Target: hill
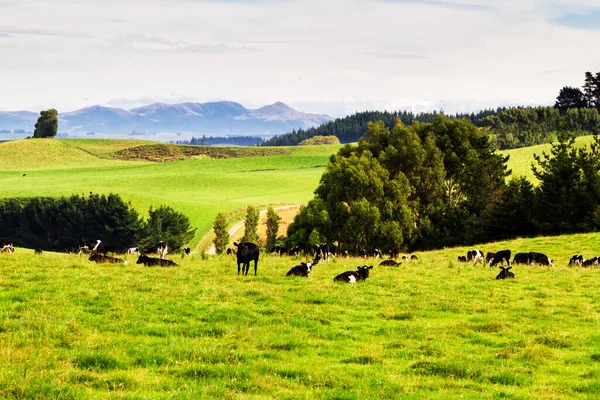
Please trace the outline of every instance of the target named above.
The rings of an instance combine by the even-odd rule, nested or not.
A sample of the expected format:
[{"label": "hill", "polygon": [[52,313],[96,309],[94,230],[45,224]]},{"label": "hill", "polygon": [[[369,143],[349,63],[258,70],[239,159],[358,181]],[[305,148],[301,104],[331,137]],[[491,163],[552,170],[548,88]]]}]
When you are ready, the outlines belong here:
[{"label": "hill", "polygon": [[[61,135],[124,138],[130,137],[139,138],[150,137],[154,140],[175,140],[181,137],[173,134],[242,135],[251,135],[270,136],[290,131],[294,129],[317,126],[333,119],[327,115],[303,113],[293,109],[281,102],[255,109],[248,109],[238,103],[229,101],[220,102],[168,104],[157,103],[129,110],[99,106],[94,106],[70,112],[59,112],[59,131]],[[0,131],[7,130],[12,131],[20,129],[32,131],[39,114],[28,112],[0,112]]]},{"label": "hill", "polygon": [[[400,268],[378,267],[375,259],[339,259],[315,266],[310,278],[286,278],[285,273],[302,259],[261,255],[257,276],[239,277],[232,257],[176,258],[180,268],[146,268],[135,264],[135,256],[124,266],[93,264],[83,257],[49,253],[34,255],[32,250],[16,249],[15,254],[0,254],[0,346],[0,396],[8,398],[231,398],[400,399],[597,398],[600,350],[597,328],[600,317],[596,299],[599,268],[567,268],[568,257],[580,251],[590,257],[600,236],[593,234],[511,241],[477,246],[486,252],[508,247],[514,251],[542,250],[556,261],[553,268],[514,266],[515,280],[495,281],[498,269],[454,262],[467,248],[458,248],[418,254],[419,262],[404,262]],[[366,282],[353,285],[333,283],[334,275],[364,264],[375,266]]]}]

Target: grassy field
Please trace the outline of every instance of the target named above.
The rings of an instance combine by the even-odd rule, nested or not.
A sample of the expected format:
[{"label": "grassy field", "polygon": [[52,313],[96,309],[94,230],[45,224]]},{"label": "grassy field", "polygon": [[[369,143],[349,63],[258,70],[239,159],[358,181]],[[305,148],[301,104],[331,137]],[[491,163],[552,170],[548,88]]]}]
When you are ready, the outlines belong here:
[{"label": "grassy field", "polygon": [[[205,154],[196,148],[197,153],[189,153],[189,146],[160,145],[154,142],[87,139],[37,139],[0,143],[0,197],[56,196],[87,193],[117,193],[132,204],[144,216],[150,206],[169,205],[188,216],[197,231],[191,246],[198,244],[201,237],[210,230],[217,212],[229,212],[237,216],[233,211],[252,205],[264,208],[268,205],[302,204],[310,200],[331,154],[335,153],[340,146],[316,146],[269,148],[212,148]],[[524,175],[533,180],[530,168],[534,153],[550,150],[549,144],[503,152],[510,155],[509,167],[515,175]],[[578,138],[578,143],[590,143],[591,137]],[[169,162],[150,162],[157,159],[180,160]],[[202,243],[203,249],[209,244]]]},{"label": "grassy field", "polygon": [[[400,268],[378,267],[376,260],[340,259],[316,266],[310,278],[285,278],[286,271],[301,260],[261,255],[258,276],[237,277],[234,258],[224,257],[174,259],[182,266],[168,269],[137,266],[133,256],[127,266],[97,265],[77,256],[49,253],[35,256],[31,250],[17,249],[15,254],[0,254],[0,397],[10,398],[243,399],[429,399],[542,399],[597,398],[600,394],[600,298],[598,294],[599,270],[566,267],[570,255],[580,252],[589,257],[597,252],[600,233],[593,234],[518,240],[479,246],[484,252],[504,249],[546,252],[555,262],[555,267],[514,267],[515,280],[495,281],[498,269],[455,262],[457,255],[466,253],[466,247],[418,254],[419,262],[406,262]],[[375,266],[368,281],[354,285],[332,283],[335,274],[365,264]]]}]

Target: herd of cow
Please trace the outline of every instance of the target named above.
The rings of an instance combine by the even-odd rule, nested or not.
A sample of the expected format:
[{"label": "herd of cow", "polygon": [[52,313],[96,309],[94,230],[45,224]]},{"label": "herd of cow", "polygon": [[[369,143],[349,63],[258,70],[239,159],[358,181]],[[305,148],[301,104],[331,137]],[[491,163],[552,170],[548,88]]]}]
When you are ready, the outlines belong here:
[{"label": "herd of cow", "polygon": [[[510,271],[512,251],[507,249],[495,252],[487,252],[485,256],[481,249],[468,250],[466,256],[458,256],[458,262],[468,262],[486,264],[492,267],[505,262],[507,266],[499,266],[501,270],[496,279],[514,278],[514,273]],[[123,258],[111,257],[107,253],[114,252],[114,248],[106,245],[99,239],[80,238],[78,249],[72,248],[67,252],[79,254],[90,253],[89,260],[99,263],[128,264]],[[308,277],[314,265],[338,256],[349,257],[348,251],[339,252],[335,245],[319,244],[312,247],[313,262],[302,262],[291,269],[285,276]],[[254,262],[254,272],[257,276],[258,263],[260,251],[258,245],[248,242],[234,242],[235,250],[227,248],[227,254],[235,254],[237,261],[238,275],[248,275],[250,263]],[[127,249],[127,255],[138,255],[137,264],[166,267],[179,266],[174,261],[166,259],[168,252],[168,245],[161,240],[157,245],[145,254],[141,254],[139,246]],[[523,252],[513,255],[512,265],[524,264],[530,266],[534,264],[545,266],[552,266],[552,260],[545,254],[538,252]],[[358,266],[357,271],[346,271],[336,276],[333,281],[353,283],[366,280],[369,276],[369,272],[374,266]],[[586,260],[580,253],[571,257],[569,264],[584,267],[600,264],[600,255]],[[280,246],[276,246],[269,252],[281,256],[296,256],[302,254],[299,246],[289,248]],[[399,266],[403,263],[396,260],[400,254],[399,249],[392,249],[389,259],[382,261],[379,266]],[[14,244],[12,238],[0,238],[0,253],[14,253]],[[371,257],[377,259],[382,257],[382,253],[377,248],[370,252],[363,248],[358,248],[356,255],[364,258]],[[418,260],[417,255],[401,255],[403,261]],[[183,248],[183,255],[190,255],[190,248]],[[156,253],[159,257],[149,257],[150,252]],[[35,254],[42,254],[41,249],[35,249]]]}]

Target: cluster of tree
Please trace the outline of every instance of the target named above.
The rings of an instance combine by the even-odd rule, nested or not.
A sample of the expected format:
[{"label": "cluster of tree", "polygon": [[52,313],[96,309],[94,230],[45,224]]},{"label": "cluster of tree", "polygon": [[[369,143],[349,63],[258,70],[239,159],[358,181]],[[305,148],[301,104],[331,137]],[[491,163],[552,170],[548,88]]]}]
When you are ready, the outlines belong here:
[{"label": "cluster of tree", "polygon": [[[215,250],[217,254],[223,254],[228,247],[230,238],[227,219],[225,213],[219,213],[216,217],[213,227],[215,238],[213,242],[215,246]],[[260,218],[260,212],[255,206],[248,206],[244,222],[245,232],[241,240],[254,243],[258,241],[259,237],[258,233],[258,229]],[[270,243],[275,241],[274,236],[277,232],[279,225],[279,219],[273,208],[269,207],[267,211],[267,247],[271,247]],[[273,215],[278,219],[273,222]]]},{"label": "cluster of tree", "polygon": [[505,185],[508,158],[495,153],[488,135],[466,119],[457,119],[439,115],[430,123],[418,123],[407,126],[399,120],[390,131],[383,122],[369,124],[367,134],[355,146],[347,145],[332,157],[315,192],[315,198],[304,207],[288,229],[288,245],[310,246],[317,243],[334,242],[351,252],[362,246],[387,250],[397,247],[410,251],[471,244],[511,237],[584,231],[596,229],[600,220],[600,143],[597,139],[590,150],[573,148],[573,141],[560,136],[561,142],[553,146],[551,155],[537,157],[536,177],[542,182],[536,188],[524,178],[516,179]]},{"label": "cluster of tree", "polygon": [[577,108],[594,108],[600,110],[600,71],[594,74],[588,71],[585,74],[584,84],[581,89],[574,87],[566,86],[561,89],[555,103],[555,107],[557,108],[563,113],[570,109]]},{"label": "cluster of tree", "polygon": [[197,138],[193,137],[188,141],[184,140],[179,140],[174,142],[175,144],[192,145],[202,146],[221,145],[227,145],[250,146],[261,145],[264,141],[263,137],[254,136],[239,136],[217,137],[211,137],[213,136],[206,137],[204,134],[201,138]]},{"label": "cluster of tree", "polygon": [[48,109],[50,110],[41,111],[40,116],[35,124],[35,128],[33,138],[50,138],[56,136],[58,131],[58,113],[56,109]]},{"label": "cluster of tree", "polygon": [[116,194],[102,195],[91,194],[87,196],[74,196],[55,198],[8,199],[0,201],[0,236],[14,238],[16,245],[29,248],[39,248],[50,251],[62,251],[78,246],[79,238],[97,238],[121,251],[134,246],[150,251],[158,241],[163,240],[174,250],[179,249],[192,238],[195,231],[191,229],[188,218],[167,206],[162,206],[156,209],[150,208],[148,220],[143,220],[129,203],[125,202]]},{"label": "cluster of tree", "polygon": [[600,112],[593,108],[571,108],[562,113],[556,107],[529,107],[527,108],[514,108],[506,109],[494,115],[489,115],[479,120],[477,125],[487,129],[493,144],[498,149],[509,149],[529,146],[556,141],[558,136],[567,132],[574,136],[594,134],[600,133]]}]

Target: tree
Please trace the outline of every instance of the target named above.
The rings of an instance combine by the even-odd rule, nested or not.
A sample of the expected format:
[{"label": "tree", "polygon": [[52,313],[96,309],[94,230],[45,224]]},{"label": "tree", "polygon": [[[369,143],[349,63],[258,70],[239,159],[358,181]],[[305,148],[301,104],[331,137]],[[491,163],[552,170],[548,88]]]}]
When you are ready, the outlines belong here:
[{"label": "tree", "polygon": [[583,86],[584,98],[587,107],[600,109],[600,72],[594,75],[589,71],[585,73],[585,82]]},{"label": "tree", "polygon": [[259,221],[260,213],[258,209],[252,206],[248,206],[246,215],[245,224],[245,231],[243,239],[245,241],[255,243],[258,239],[258,233],[257,233]]},{"label": "tree", "polygon": [[586,102],[584,98],[584,94],[579,88],[575,88],[566,86],[561,89],[559,94],[556,99],[555,108],[559,109],[562,114],[567,110],[573,108],[582,108],[587,106]]},{"label": "tree", "polygon": [[145,236],[140,242],[140,247],[147,251],[155,250],[154,246],[160,241],[166,242],[170,250],[175,251],[180,249],[185,244],[191,240],[196,230],[191,228],[188,217],[176,211],[171,206],[161,206],[154,210],[151,206],[149,210],[149,217],[145,224]]},{"label": "tree", "polygon": [[229,243],[229,232],[227,228],[227,221],[224,213],[219,213],[216,217],[213,228],[215,235],[214,243],[217,254],[221,254],[226,250]]},{"label": "tree", "polygon": [[56,136],[58,129],[58,113],[56,109],[51,109],[40,112],[40,116],[37,121],[35,125],[34,138],[50,138]]},{"label": "tree", "polygon": [[266,232],[266,245],[268,249],[274,248],[277,237],[277,235],[279,228],[279,224],[280,218],[273,208],[274,207],[268,207],[267,211]]}]

